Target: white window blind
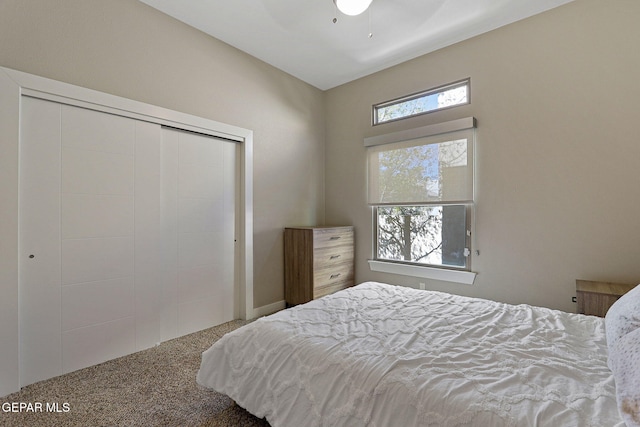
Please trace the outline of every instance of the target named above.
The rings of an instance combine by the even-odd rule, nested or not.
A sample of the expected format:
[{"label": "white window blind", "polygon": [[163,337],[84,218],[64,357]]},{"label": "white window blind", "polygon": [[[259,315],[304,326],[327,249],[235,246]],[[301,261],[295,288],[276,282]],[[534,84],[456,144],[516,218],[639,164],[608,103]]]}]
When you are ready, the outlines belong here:
[{"label": "white window blind", "polygon": [[373,206],[390,205],[414,205],[472,203],[474,194],[473,183],[473,156],[474,138],[473,127],[441,134],[418,137],[412,139],[372,146],[368,148],[368,203]]}]

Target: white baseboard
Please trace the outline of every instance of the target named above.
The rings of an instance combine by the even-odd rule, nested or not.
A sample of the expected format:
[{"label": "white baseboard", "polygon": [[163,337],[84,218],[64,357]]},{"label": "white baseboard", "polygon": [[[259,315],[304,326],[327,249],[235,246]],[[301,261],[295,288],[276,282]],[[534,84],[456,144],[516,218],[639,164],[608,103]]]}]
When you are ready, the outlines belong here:
[{"label": "white baseboard", "polygon": [[254,308],[253,312],[254,318],[256,318],[269,315],[284,309],[286,308],[286,302],[283,300],[274,303],[259,307]]}]

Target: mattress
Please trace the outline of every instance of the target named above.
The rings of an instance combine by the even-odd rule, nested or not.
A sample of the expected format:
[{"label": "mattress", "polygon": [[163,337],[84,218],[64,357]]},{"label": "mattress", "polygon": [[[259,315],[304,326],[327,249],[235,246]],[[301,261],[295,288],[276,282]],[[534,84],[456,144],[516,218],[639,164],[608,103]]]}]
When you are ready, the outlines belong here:
[{"label": "mattress", "polygon": [[604,319],[526,305],[511,305],[480,299],[372,282],[368,282],[258,320],[224,336],[203,353],[197,380],[198,384],[225,394],[256,416],[266,418],[272,426],[512,426],[623,426],[616,404],[614,379],[608,365]]}]

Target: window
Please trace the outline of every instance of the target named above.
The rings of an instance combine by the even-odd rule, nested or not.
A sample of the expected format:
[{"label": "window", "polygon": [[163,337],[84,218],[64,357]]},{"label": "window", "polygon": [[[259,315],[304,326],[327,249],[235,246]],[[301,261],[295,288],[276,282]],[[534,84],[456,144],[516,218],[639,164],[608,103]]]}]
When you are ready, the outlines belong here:
[{"label": "window", "polygon": [[467,231],[469,227],[467,220],[467,205],[441,205],[395,206],[391,207],[385,206],[374,207],[377,221],[376,230],[376,258],[380,260],[402,261],[422,264],[460,268],[466,268],[468,256]]},{"label": "window", "polygon": [[460,81],[435,88],[415,94],[378,104],[373,106],[373,124],[375,125],[387,122],[423,114],[442,109],[469,103],[469,95],[470,79]]},{"label": "window", "polygon": [[373,261],[398,263],[421,267],[434,267],[468,272],[470,268],[470,228],[474,199],[474,163],[473,156],[475,119],[469,118],[365,139],[365,143],[368,147],[368,202],[373,209],[374,227],[374,246]]}]

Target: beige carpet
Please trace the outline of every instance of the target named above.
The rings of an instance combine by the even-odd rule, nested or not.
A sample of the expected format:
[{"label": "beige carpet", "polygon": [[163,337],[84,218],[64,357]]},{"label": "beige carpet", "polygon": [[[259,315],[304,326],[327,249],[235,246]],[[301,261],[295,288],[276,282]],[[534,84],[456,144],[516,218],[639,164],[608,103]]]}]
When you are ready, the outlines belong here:
[{"label": "beige carpet", "polygon": [[[201,353],[225,333],[243,325],[243,321],[233,321],[222,325],[166,342],[157,347],[25,387],[19,392],[0,398],[0,426],[163,426],[270,426],[267,422],[255,417],[236,405],[228,397],[212,391],[203,389],[196,384],[195,377],[200,363]],[[20,403],[29,404],[36,410],[38,403],[42,405],[42,412],[11,412],[11,403],[19,407]],[[61,412],[50,412],[57,408]]]}]

